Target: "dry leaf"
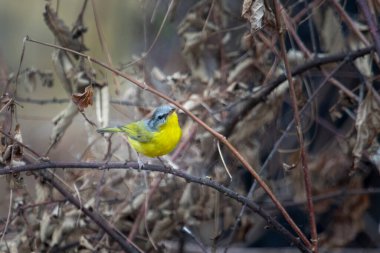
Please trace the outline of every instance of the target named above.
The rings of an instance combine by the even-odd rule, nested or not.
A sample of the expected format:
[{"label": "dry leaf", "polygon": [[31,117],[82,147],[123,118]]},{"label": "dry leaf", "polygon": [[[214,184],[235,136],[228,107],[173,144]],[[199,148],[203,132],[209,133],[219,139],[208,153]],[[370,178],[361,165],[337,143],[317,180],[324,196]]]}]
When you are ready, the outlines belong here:
[{"label": "dry leaf", "polygon": [[[370,54],[368,54],[358,58],[354,61],[355,65],[361,73],[363,75],[368,78],[373,76],[372,65],[373,56]],[[355,35],[357,34],[349,34],[348,38],[347,39],[348,45],[351,50],[358,50],[358,49],[366,47],[366,44]],[[368,29],[367,25],[365,27],[360,27],[364,25],[362,25],[357,22],[354,22],[354,24],[358,29],[362,30],[366,28]]]},{"label": "dry leaf", "polygon": [[81,236],[79,241],[81,246],[85,248],[86,249],[90,250],[94,252],[96,251],[96,249],[91,243],[85,236]]},{"label": "dry leaf", "polygon": [[74,103],[78,106],[79,110],[83,111],[84,109],[93,104],[93,89],[91,85],[90,85],[86,87],[84,92],[82,93],[75,93],[72,95],[72,99]]},{"label": "dry leaf", "polygon": [[320,40],[322,48],[327,52],[333,53],[337,52],[341,52],[345,45],[346,41],[342,30],[342,26],[339,17],[336,13],[332,8],[322,8],[324,7],[315,9],[315,15],[313,15],[313,19],[316,24],[315,26],[318,31],[320,35]]},{"label": "dry leaf", "polygon": [[353,154],[355,158],[354,163],[354,169],[358,168],[359,163],[361,159],[363,152],[373,149],[372,146],[377,145],[377,137],[380,132],[380,103],[377,97],[374,95],[372,90],[369,90],[364,100],[360,103],[357,114],[356,121],[355,125],[357,130],[357,135],[355,145],[353,150]]},{"label": "dry leaf", "polygon": [[[23,159],[23,147],[18,143],[22,143],[22,137],[20,128],[19,124],[17,124],[15,130],[15,132],[14,137],[15,141],[12,141],[12,144],[7,146],[3,154],[2,155],[3,162],[4,162],[9,165],[14,166],[20,166],[25,165],[25,162],[21,159]],[[10,174],[6,174],[6,178],[10,188],[13,189],[18,189],[23,187],[23,178],[20,173],[14,173]]]},{"label": "dry leaf", "polygon": [[376,144],[373,145],[369,151],[369,157],[371,161],[376,167],[379,171],[380,173],[380,145],[377,141]]},{"label": "dry leaf", "polygon": [[263,25],[263,19],[265,10],[264,1],[262,0],[253,0],[255,1],[250,0],[246,0],[243,2],[242,15],[242,16],[248,20],[250,22],[251,26],[251,32],[254,31],[261,29]]},{"label": "dry leaf", "polygon": [[19,141],[13,144],[12,157],[13,160],[17,160],[19,161],[22,159],[23,155],[23,147],[18,143],[23,143],[23,139],[21,133],[20,125],[18,123],[15,128],[14,140]]},{"label": "dry leaf", "polygon": [[214,53],[215,45],[206,45],[207,37],[216,31],[220,28],[212,22],[212,20],[205,21],[202,17],[206,17],[205,12],[210,5],[205,1],[201,1],[192,11],[187,14],[178,27],[178,33],[182,39],[183,48],[182,51],[186,63],[190,69],[194,79],[197,79],[206,84],[212,78],[214,73],[217,68],[217,63],[216,56]]}]

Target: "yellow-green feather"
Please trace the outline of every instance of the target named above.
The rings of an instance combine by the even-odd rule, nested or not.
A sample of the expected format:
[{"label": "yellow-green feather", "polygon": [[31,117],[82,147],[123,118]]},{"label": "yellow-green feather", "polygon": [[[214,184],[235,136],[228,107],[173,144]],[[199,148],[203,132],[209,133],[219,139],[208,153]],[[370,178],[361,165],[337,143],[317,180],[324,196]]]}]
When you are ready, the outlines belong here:
[{"label": "yellow-green feather", "polygon": [[161,115],[167,111],[167,118],[163,123],[157,124],[160,119],[153,116],[149,119],[139,121],[130,123],[123,126],[98,129],[97,131],[101,133],[109,132],[113,133],[118,132],[122,132],[126,134],[131,145],[137,152],[149,157],[156,157],[168,154],[176,147],[181,137],[182,133],[178,120],[178,116],[172,107],[166,105],[156,109],[157,115]]},{"label": "yellow-green feather", "polygon": [[135,139],[128,135],[129,142],[131,145],[137,152],[149,157],[156,157],[168,154],[176,147],[181,137],[182,133],[181,129],[178,122],[178,115],[174,112],[169,115],[165,124],[161,125],[158,131],[154,131],[150,132],[148,131],[150,135],[150,141],[146,142],[141,142]]}]

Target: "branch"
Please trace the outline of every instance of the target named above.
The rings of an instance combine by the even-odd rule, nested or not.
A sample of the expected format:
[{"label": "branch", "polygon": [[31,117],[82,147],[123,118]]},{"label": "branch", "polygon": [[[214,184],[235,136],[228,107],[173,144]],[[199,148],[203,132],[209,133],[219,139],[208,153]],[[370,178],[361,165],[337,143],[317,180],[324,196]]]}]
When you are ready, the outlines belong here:
[{"label": "branch", "polygon": [[[66,98],[62,98],[42,99],[37,99],[31,98],[17,97],[16,96],[15,101],[22,103],[27,103],[40,105],[53,104],[61,104],[68,103],[72,100],[70,99]],[[147,107],[148,109],[148,106],[141,103],[136,103],[129,101],[125,100],[111,99],[110,103],[121,105],[130,106]]]},{"label": "branch", "polygon": [[[264,170],[265,170],[268,165],[269,161],[271,161],[275,153],[278,149],[280,145],[287,135],[290,130],[293,126],[294,122],[294,118],[293,118],[281,135],[277,140],[268,156],[267,156],[260,169],[259,173]],[[307,101],[300,110],[301,115],[306,110],[322,88],[325,86],[329,79],[331,77],[345,64],[347,63],[347,60],[344,60],[332,71],[328,74],[321,84],[318,87],[309,97]],[[230,236],[228,239],[229,244],[233,237],[238,226],[238,224],[245,211],[246,206],[243,205],[234,225]],[[251,186],[246,197],[250,197],[253,193],[258,183],[254,182]],[[224,252],[226,253],[229,247],[226,247]],[[284,207],[288,207],[285,202]],[[314,197],[313,200],[314,202]],[[304,204],[306,203],[301,203]]]},{"label": "branch", "polygon": [[[268,224],[270,226],[284,236],[303,252],[311,252],[302,241],[301,241],[279,223],[263,209],[261,207],[244,196],[239,194],[232,190],[208,178],[203,178],[190,175],[180,170],[175,170],[159,165],[144,164],[141,170],[170,174],[184,179],[189,182],[207,186],[218,191],[224,195],[241,203],[244,204],[254,212],[261,216]],[[91,163],[75,162],[44,162],[42,163],[31,164],[22,166],[12,167],[7,166],[0,169],[0,175],[20,172],[41,170],[62,168],[71,169],[97,169],[101,170],[110,169],[130,169],[139,170],[139,165],[137,162],[115,163],[116,162],[108,163],[103,163],[95,162]],[[52,178],[52,174],[44,176],[44,178],[55,187],[72,203],[78,208],[81,208],[84,213],[94,220],[94,222],[99,222],[99,219],[103,220],[103,218],[91,211],[80,206],[79,201],[70,194],[68,192],[64,194],[65,188],[61,189],[56,186],[57,182]],[[117,236],[115,240],[121,236],[116,232]],[[104,223],[97,223],[100,227]],[[107,233],[112,231],[104,229]],[[67,197],[68,193],[71,197]]]},{"label": "branch", "polygon": [[275,1],[275,14],[276,26],[279,39],[282,57],[285,66],[286,74],[289,85],[290,93],[294,115],[293,115],[298,137],[299,143],[300,155],[303,174],[304,182],[306,193],[307,205],[309,216],[309,221],[311,233],[312,251],[316,253],[318,252],[318,237],[315,218],[315,214],[314,205],[312,199],[312,185],[311,178],[309,172],[307,160],[307,156],[305,151],[305,147],[299,109],[298,108],[298,102],[292,75],[288,59],[287,54],[285,43],[284,34],[281,25],[282,21],[281,16],[280,2]]},{"label": "branch", "polygon": [[[55,180],[55,175],[47,170],[43,170],[38,173],[42,178],[60,192],[68,201],[79,209],[94,222],[101,228],[112,238],[116,241],[125,252],[139,252],[139,250],[130,242],[125,239],[118,231],[113,228],[105,218],[91,208],[87,208],[82,205],[77,198],[76,198],[68,191],[65,188],[58,180]],[[46,168],[49,168],[49,164],[45,162]]]},{"label": "branch", "polygon": [[102,62],[89,56],[68,48],[66,48],[52,44],[38,41],[32,39],[27,36],[24,40],[36,43],[42,45],[67,51],[79,56],[84,57],[88,60],[103,67],[111,72],[120,76],[134,84],[140,88],[153,94],[167,101],[183,111],[196,122],[200,125],[228,148],[234,157],[236,157],[241,163],[244,168],[250,172],[250,173],[273,202],[285,219],[305,244],[309,247],[310,243],[304,233],[302,232],[283,206],[281,204],[270,188],[255,170],[241,154],[227,139],[227,138],[209,126],[199,118],[192,113],[178,102],[160,92],[152,87],[148,85],[144,82],[139,81],[133,77],[121,71],[117,70]]}]

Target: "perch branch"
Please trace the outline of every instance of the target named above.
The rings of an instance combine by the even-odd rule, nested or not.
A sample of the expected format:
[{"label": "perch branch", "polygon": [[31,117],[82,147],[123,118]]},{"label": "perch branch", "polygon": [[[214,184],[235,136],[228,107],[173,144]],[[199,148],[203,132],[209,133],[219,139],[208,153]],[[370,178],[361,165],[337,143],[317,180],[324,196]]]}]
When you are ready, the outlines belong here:
[{"label": "perch branch", "polygon": [[[270,226],[282,234],[292,242],[297,247],[303,252],[311,252],[305,244],[300,239],[296,237],[280,224],[263,209],[255,203],[244,196],[208,178],[203,178],[190,175],[183,171],[179,170],[174,170],[170,168],[159,165],[144,164],[143,168],[139,168],[139,164],[135,162],[118,163],[114,162],[106,163],[95,162],[91,163],[77,162],[43,162],[39,163],[13,167],[4,167],[0,169],[0,175],[20,172],[62,168],[69,169],[97,169],[101,170],[110,169],[127,169],[142,170],[154,172],[159,172],[176,176],[184,179],[189,182],[207,186],[216,190],[228,197],[244,204],[263,218],[268,224]],[[67,199],[79,208],[80,208],[79,201],[70,194],[71,200],[68,196],[64,195]],[[82,210],[86,210],[85,214],[98,219],[99,215],[94,215],[94,213],[87,209],[82,208]],[[47,180],[57,185],[57,182],[51,175],[47,175]],[[118,233],[117,236],[121,237]]]}]

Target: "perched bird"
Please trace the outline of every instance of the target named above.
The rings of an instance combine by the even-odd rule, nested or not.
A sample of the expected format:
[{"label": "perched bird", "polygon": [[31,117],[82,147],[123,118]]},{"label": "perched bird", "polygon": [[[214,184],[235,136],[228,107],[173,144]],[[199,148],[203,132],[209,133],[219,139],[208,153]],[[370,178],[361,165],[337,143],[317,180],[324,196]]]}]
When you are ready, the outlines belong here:
[{"label": "perched bird", "polygon": [[178,121],[178,116],[175,110],[175,108],[170,105],[163,105],[156,108],[151,118],[145,119],[127,124],[122,126],[98,129],[97,132],[101,133],[110,132],[112,133],[117,132],[125,133],[131,146],[139,153],[149,157],[157,157],[165,155],[171,152],[177,145],[182,135],[182,131]]}]

